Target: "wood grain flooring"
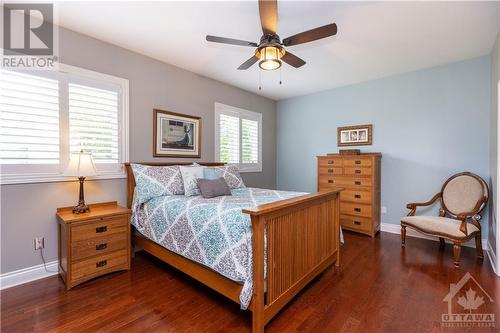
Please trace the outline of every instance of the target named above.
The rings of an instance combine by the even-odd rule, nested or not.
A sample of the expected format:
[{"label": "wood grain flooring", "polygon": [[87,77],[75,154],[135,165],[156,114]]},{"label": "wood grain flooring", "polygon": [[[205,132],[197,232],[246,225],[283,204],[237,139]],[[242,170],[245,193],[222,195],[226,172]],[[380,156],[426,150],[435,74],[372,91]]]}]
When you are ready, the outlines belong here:
[{"label": "wood grain flooring", "polygon": [[[492,271],[487,260],[476,262],[474,249],[464,247],[460,269],[453,268],[452,247],[448,244],[443,252],[439,250],[439,242],[408,237],[406,249],[401,249],[399,235],[381,233],[373,239],[345,231],[346,244],[341,248],[341,269],[330,268],[317,278],[265,327],[267,332],[500,332],[500,319],[494,328],[441,328],[441,314],[448,310],[443,299],[448,292],[450,283],[455,283],[468,271],[497,303],[482,306],[500,318],[500,280]],[[133,261],[131,271],[114,273],[88,282],[66,292],[61,280],[56,276],[1,291],[1,332],[190,332],[251,332],[251,317],[249,313],[241,311],[237,305],[147,254],[139,252]]]}]

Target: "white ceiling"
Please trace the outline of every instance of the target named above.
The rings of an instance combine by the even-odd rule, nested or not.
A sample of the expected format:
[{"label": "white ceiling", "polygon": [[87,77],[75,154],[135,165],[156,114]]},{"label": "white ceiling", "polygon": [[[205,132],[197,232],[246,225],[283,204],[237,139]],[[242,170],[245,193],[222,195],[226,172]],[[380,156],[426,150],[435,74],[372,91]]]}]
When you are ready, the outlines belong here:
[{"label": "white ceiling", "polygon": [[278,34],[283,38],[305,30],[333,22],[338,24],[338,34],[334,37],[288,48],[292,52],[308,63],[298,70],[284,64],[282,71],[283,84],[279,85],[280,72],[262,72],[262,90],[258,91],[259,81],[259,72],[257,64],[245,72],[235,69],[253,54],[253,48],[210,43],[204,41],[207,34],[243,39],[258,42],[261,35],[257,1],[223,2],[59,2],[59,25],[68,28],[194,72],[277,100],[318,91],[489,54],[492,48],[500,23],[500,2],[310,2],[280,1],[278,7]]}]

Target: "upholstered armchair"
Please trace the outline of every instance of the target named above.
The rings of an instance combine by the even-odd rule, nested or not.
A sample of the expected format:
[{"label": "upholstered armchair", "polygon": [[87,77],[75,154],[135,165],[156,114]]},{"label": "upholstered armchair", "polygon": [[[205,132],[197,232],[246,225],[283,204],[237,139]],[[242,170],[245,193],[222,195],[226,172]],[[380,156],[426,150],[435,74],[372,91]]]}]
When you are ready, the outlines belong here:
[{"label": "upholstered armchair", "polygon": [[[438,237],[440,241],[440,247],[444,248],[446,238],[454,243],[454,265],[458,268],[460,259],[461,243],[465,242],[475,237],[476,246],[476,250],[478,258],[483,258],[483,254],[481,238],[480,212],[483,210],[487,203],[489,196],[488,186],[482,178],[470,172],[464,172],[452,176],[446,181],[442,187],[441,192],[437,193],[430,201],[422,203],[409,203],[406,208],[410,209],[409,215],[401,220],[401,228],[402,246],[405,246],[406,234],[406,228],[408,227],[427,235]],[[440,199],[441,203],[441,207],[439,211],[439,216],[416,216],[417,207],[430,206]]]}]

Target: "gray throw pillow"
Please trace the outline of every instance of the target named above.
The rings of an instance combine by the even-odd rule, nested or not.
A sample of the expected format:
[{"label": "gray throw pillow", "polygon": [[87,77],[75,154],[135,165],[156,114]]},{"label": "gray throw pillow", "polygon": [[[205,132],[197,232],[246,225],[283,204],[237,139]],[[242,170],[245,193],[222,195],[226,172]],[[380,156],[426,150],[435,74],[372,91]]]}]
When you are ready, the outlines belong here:
[{"label": "gray throw pillow", "polygon": [[210,198],[227,195],[231,195],[231,191],[223,177],[215,179],[205,179],[201,178],[197,179],[198,186],[200,190],[201,194],[203,198]]}]

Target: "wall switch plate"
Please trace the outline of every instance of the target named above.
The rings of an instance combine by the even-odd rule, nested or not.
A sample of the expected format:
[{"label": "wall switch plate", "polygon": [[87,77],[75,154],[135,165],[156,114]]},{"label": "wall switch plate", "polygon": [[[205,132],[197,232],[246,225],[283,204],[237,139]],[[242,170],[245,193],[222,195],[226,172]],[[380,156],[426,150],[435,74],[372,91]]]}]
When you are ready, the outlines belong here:
[{"label": "wall switch plate", "polygon": [[43,248],[44,248],[44,237],[36,237],[34,240],[34,244],[35,250],[37,250]]},{"label": "wall switch plate", "polygon": [[387,214],[387,207],[386,206],[382,206],[381,209],[381,213],[383,214]]}]

